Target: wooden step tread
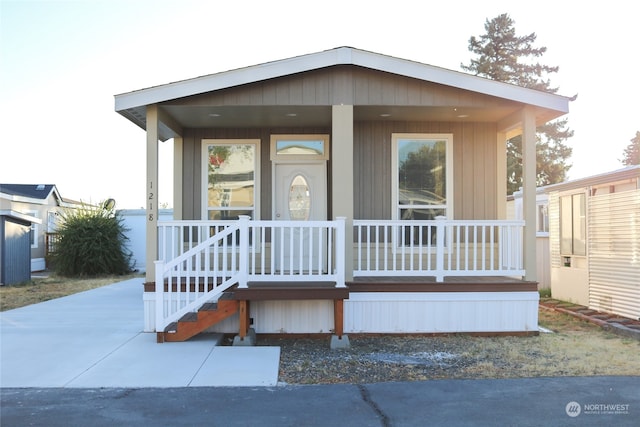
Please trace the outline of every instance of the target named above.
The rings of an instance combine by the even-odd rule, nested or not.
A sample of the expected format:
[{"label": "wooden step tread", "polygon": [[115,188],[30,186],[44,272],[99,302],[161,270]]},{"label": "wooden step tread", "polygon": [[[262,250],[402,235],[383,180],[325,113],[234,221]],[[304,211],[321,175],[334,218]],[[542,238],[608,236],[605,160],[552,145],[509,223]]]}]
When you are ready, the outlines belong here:
[{"label": "wooden step tread", "polygon": [[179,322],[196,322],[198,319],[197,313],[193,312],[188,312],[180,318]]},{"label": "wooden step tread", "polygon": [[177,330],[177,322],[173,322],[168,325],[167,326],[164,331],[166,333],[175,333]]},{"label": "wooden step tread", "polygon": [[218,309],[218,304],[216,303],[206,303],[197,311],[214,311]]}]

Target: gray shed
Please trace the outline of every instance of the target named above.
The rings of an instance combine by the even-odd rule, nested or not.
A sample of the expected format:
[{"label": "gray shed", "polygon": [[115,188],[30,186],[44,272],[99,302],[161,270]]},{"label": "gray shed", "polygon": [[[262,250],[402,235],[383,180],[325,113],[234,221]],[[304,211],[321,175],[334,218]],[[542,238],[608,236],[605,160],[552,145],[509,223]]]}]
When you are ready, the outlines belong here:
[{"label": "gray shed", "polygon": [[41,223],[40,219],[14,211],[0,211],[0,285],[7,285],[19,283],[30,280],[31,268],[31,227],[32,223]]}]

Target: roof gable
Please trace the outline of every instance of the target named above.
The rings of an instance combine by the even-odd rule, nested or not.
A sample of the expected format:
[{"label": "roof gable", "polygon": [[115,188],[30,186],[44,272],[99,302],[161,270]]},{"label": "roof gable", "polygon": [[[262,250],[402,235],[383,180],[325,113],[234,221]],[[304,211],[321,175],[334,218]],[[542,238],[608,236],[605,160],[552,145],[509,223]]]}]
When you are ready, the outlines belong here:
[{"label": "roof gable", "polygon": [[524,103],[560,111],[564,113],[568,112],[568,98],[557,95],[525,88],[480,77],[412,61],[347,47],[339,48],[209,75],[153,87],[115,96],[115,110],[126,116],[126,110],[134,108],[247,84],[339,65],[353,65],[395,74]]},{"label": "roof gable", "polygon": [[55,189],[55,185],[47,184],[48,185],[42,184],[0,184],[0,192],[8,195],[41,200],[46,200]]}]

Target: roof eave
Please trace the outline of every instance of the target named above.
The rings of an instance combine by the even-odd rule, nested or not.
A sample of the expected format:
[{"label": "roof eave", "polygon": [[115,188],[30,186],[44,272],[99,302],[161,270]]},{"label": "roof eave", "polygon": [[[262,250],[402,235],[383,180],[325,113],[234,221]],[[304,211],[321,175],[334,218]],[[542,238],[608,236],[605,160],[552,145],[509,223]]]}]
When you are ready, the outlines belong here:
[{"label": "roof eave", "polygon": [[562,96],[525,88],[472,75],[412,61],[347,47],[334,49],[261,64],[162,85],[121,94],[115,96],[115,110],[145,130],[145,120],[140,115],[141,109],[148,105],[270,79],[338,65],[354,65],[409,77],[524,103],[556,111],[562,115],[568,113],[569,98]]}]

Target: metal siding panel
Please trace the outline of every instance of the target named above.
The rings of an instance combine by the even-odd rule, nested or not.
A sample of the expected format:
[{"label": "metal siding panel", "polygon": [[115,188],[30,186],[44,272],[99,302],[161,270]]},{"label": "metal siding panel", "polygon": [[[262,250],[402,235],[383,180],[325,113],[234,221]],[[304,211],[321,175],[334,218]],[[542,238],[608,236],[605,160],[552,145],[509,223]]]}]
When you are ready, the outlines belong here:
[{"label": "metal siding panel", "polygon": [[549,223],[549,235],[550,265],[552,269],[561,267],[560,248],[560,221],[559,198],[558,193],[553,193],[549,195],[548,209]]},{"label": "metal siding panel", "polygon": [[345,332],[350,333],[445,333],[468,332],[500,332],[533,331],[537,330],[538,293],[534,292],[497,293],[352,293],[349,300],[345,301]]},{"label": "metal siding panel", "polygon": [[640,190],[592,196],[589,201],[588,224],[589,248],[589,275],[590,289],[589,302],[590,308],[613,313],[636,319],[640,317]]},{"label": "metal siding panel", "polygon": [[3,250],[2,281],[5,285],[25,282],[30,280],[31,268],[30,228],[30,226],[22,224],[6,219],[4,221],[4,246]]},{"label": "metal siding panel", "polygon": [[254,320],[254,326],[256,333],[327,333],[333,330],[334,326],[333,313],[333,302],[321,300],[298,300],[294,301],[260,301],[252,302],[251,307],[251,316]]}]

